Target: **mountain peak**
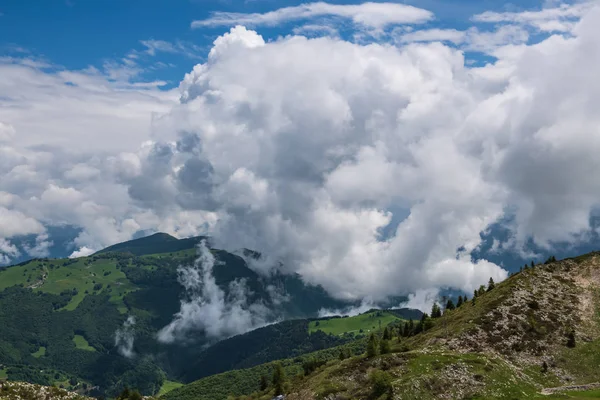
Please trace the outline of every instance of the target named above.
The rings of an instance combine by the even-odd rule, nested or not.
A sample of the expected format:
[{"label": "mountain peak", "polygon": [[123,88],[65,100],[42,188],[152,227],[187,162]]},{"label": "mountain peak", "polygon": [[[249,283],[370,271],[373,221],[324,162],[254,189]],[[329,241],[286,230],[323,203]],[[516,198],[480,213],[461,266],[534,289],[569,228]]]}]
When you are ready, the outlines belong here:
[{"label": "mountain peak", "polygon": [[173,252],[190,249],[193,249],[204,237],[200,236],[182,239],[178,239],[166,233],[159,232],[151,235],[136,239],[131,240],[113,245],[97,252],[96,254],[111,252],[124,252],[131,253],[138,256],[148,254]]}]

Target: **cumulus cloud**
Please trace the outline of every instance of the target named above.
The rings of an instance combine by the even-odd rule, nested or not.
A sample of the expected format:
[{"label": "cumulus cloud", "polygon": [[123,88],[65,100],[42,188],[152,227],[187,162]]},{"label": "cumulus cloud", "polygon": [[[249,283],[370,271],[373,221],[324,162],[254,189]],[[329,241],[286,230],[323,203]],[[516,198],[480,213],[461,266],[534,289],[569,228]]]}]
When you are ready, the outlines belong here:
[{"label": "cumulus cloud", "polygon": [[320,318],[324,317],[339,316],[355,316],[366,312],[370,310],[375,308],[379,308],[377,304],[373,302],[371,298],[363,298],[358,306],[351,306],[341,309],[332,309],[322,308],[318,311],[318,315]]},{"label": "cumulus cloud", "polygon": [[252,303],[248,299],[249,292],[244,280],[238,279],[231,282],[226,294],[217,284],[213,273],[213,269],[217,262],[214,256],[203,240],[198,247],[198,258],[192,266],[182,267],[178,269],[180,283],[186,291],[189,298],[182,300],[180,310],[175,316],[172,322],[157,333],[159,341],[169,343],[188,340],[188,333],[200,331],[210,340],[217,340],[232,336],[267,324],[270,312],[265,305],[259,302]]},{"label": "cumulus cloud", "polygon": [[[569,28],[531,44],[529,34],[545,18],[524,13],[481,14],[474,20],[500,24],[492,30],[432,31],[412,34],[394,45],[353,43],[336,37],[305,38],[293,35],[269,41],[246,27],[236,27],[216,40],[206,60],[184,76],[177,93],[114,83],[95,72],[45,71],[41,67],[11,62],[0,63],[0,90],[3,94],[0,121],[19,133],[0,146],[0,211],[29,223],[4,226],[6,239],[20,229],[42,235],[44,224],[63,223],[85,228],[74,244],[94,249],[130,238],[137,230],[162,230],[182,236],[210,232],[217,246],[232,250],[247,248],[258,250],[286,272],[297,272],[308,282],[321,284],[332,294],[343,299],[381,298],[444,286],[469,291],[491,278],[502,280],[508,272],[487,260],[474,261],[470,254],[481,246],[481,233],[509,216],[511,236],[496,248],[521,250],[529,241],[549,250],[556,242],[578,242],[590,231],[590,211],[598,207],[600,184],[598,180],[600,140],[597,106],[600,96],[597,72],[600,68],[600,11],[587,3],[550,9],[539,13],[569,20]],[[235,313],[251,327],[257,322],[241,300],[186,283],[195,295],[183,304],[180,316],[162,333],[168,337],[187,330],[187,321],[205,314],[216,315],[215,329],[200,324],[211,336],[226,335],[238,331],[222,313]],[[366,8],[319,8],[313,4],[283,12],[250,16],[256,25],[298,20],[302,14],[347,16],[363,27],[388,27],[400,17]],[[496,58],[484,66],[470,67],[463,56],[466,49],[488,52]],[[202,263],[181,272],[187,283],[205,275]],[[213,26],[249,17],[215,14]],[[228,292],[244,292],[240,282]]]},{"label": "cumulus cloud", "polygon": [[69,258],[73,258],[86,257],[94,253],[96,251],[92,249],[85,246],[84,246],[74,251],[69,255]]},{"label": "cumulus cloud", "polygon": [[127,358],[132,358],[135,354],[133,350],[135,335],[135,316],[128,316],[122,327],[115,332],[115,345],[121,355]]},{"label": "cumulus cloud", "polygon": [[407,308],[420,310],[424,313],[429,313],[431,310],[434,303],[438,301],[439,295],[439,289],[435,288],[431,288],[427,289],[420,289],[408,295],[408,300],[398,306],[401,308]]},{"label": "cumulus cloud", "polygon": [[292,21],[311,19],[317,17],[332,16],[350,19],[354,24],[373,29],[382,29],[390,25],[405,24],[415,24],[427,22],[433,18],[433,13],[423,9],[407,5],[395,3],[379,3],[369,2],[353,5],[338,5],[321,2],[316,2],[281,8],[271,12],[249,14],[230,12],[214,12],[209,19],[193,21],[192,28],[199,28],[209,26],[223,26],[246,25],[250,26],[267,25],[273,26]]}]

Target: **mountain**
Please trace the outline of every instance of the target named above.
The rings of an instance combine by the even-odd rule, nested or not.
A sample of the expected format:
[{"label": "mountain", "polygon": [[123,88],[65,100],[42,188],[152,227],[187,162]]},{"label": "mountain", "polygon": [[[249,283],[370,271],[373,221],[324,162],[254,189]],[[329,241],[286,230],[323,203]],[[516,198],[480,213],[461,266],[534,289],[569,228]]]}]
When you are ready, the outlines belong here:
[{"label": "mountain", "polygon": [[[591,253],[577,258],[540,264],[513,275],[501,283],[481,288],[475,299],[469,300],[457,308],[446,310],[440,318],[425,318],[409,332],[402,323],[389,342],[389,352],[357,355],[342,359],[330,358],[313,370],[306,370],[302,378],[290,377],[285,387],[286,400],[307,399],[513,399],[542,398],[547,399],[600,398],[600,257],[600,253]],[[272,398],[272,388],[251,394],[237,390],[244,387],[243,377],[257,379],[250,369],[237,372],[231,370],[229,379],[237,384],[231,390],[233,394],[249,399]],[[180,388],[164,399],[216,399],[225,397],[202,397],[194,387],[206,387],[204,381],[219,385],[220,374]],[[282,360],[284,370],[296,376],[288,360]],[[264,365],[265,370],[272,371],[274,364]],[[382,340],[379,332],[374,339],[376,343]],[[302,356],[308,358],[320,356],[316,353]],[[335,352],[335,348],[326,351]]]},{"label": "mountain", "polygon": [[[180,310],[182,299],[192,305],[198,289],[185,288],[180,282],[179,266],[193,266],[198,257],[196,247],[202,237],[179,240],[164,233],[115,245],[88,257],[69,259],[36,259],[0,269],[0,371],[13,381],[22,380],[42,385],[49,385],[70,380],[96,388],[95,394],[115,394],[126,386],[137,388],[145,394],[155,394],[166,380],[190,380],[229,369],[247,367],[283,357],[288,357],[344,343],[350,340],[308,332],[308,320],[284,321],[290,319],[316,317],[321,308],[341,308],[351,305],[331,298],[322,287],[306,285],[297,275],[272,274],[268,276],[260,275],[250,268],[242,257],[217,249],[209,249],[216,261],[206,272],[215,283],[214,307],[231,301],[233,311],[256,306],[267,313],[260,324],[272,323],[256,333],[235,336],[218,344],[229,335],[217,337],[208,335],[201,329],[190,329],[185,337],[166,343],[157,340],[157,333],[171,322]],[[200,364],[201,360],[210,360],[210,365]]]},{"label": "mountain", "polygon": [[110,246],[96,253],[96,255],[105,253],[114,252],[130,253],[137,256],[175,252],[194,249],[200,241],[208,238],[200,236],[183,239],[178,239],[166,233],[156,233],[149,236],[120,243]]}]

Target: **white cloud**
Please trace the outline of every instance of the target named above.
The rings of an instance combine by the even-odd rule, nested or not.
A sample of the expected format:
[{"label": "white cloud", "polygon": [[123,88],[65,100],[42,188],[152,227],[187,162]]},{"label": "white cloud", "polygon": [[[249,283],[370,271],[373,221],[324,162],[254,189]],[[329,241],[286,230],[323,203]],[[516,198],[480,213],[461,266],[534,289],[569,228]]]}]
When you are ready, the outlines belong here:
[{"label": "white cloud", "polygon": [[85,246],[84,246],[80,248],[80,249],[73,252],[69,255],[69,258],[73,258],[86,257],[94,253],[96,251]]},{"label": "white cloud", "polygon": [[127,358],[133,358],[135,354],[133,349],[135,337],[135,317],[130,315],[124,322],[122,328],[117,330],[115,333],[115,345],[121,355]]},{"label": "white cloud", "polygon": [[[550,248],[555,241],[577,242],[589,231],[589,214],[599,203],[600,136],[597,106],[600,102],[599,69],[600,10],[590,10],[568,34],[549,37],[535,45],[527,44],[527,26],[509,21],[493,31],[467,29],[461,45],[414,42],[400,46],[352,43],[335,37],[310,39],[294,36],[268,41],[249,29],[238,26],[216,40],[206,62],[195,66],[181,81],[178,94],[113,81],[98,72],[50,71],[14,63],[0,65],[0,121],[15,128],[16,135],[0,147],[0,201],[7,215],[15,215],[39,235],[44,224],[71,224],[85,229],[75,242],[78,248],[96,249],[129,238],[138,230],[153,229],[184,235],[211,232],[219,246],[234,250],[244,247],[258,250],[310,282],[319,283],[338,298],[372,299],[447,286],[469,291],[493,277],[499,281],[507,275],[502,268],[484,260],[473,263],[469,253],[481,244],[480,233],[509,213],[513,214],[511,246],[518,249],[531,237],[538,245]],[[467,45],[495,55],[497,60],[477,69],[465,65],[462,51]],[[204,303],[190,303],[182,308],[182,315],[204,315]],[[459,42],[457,33],[429,32],[429,39],[444,37]],[[224,322],[220,333],[237,331],[237,327]],[[227,305],[216,295],[210,304]],[[7,226],[6,235],[16,234],[14,225]]]},{"label": "white cloud", "polygon": [[586,1],[574,4],[561,4],[555,8],[551,2],[549,6],[537,11],[507,12],[495,12],[489,11],[473,16],[472,21],[490,23],[511,23],[529,26],[543,32],[570,32],[574,27],[580,18],[589,12],[596,3],[595,1]]},{"label": "white cloud", "polygon": [[227,295],[217,284],[213,272],[213,268],[216,264],[215,257],[202,241],[198,248],[198,258],[193,266],[182,267],[178,268],[179,276],[179,281],[189,296],[188,300],[182,300],[180,310],[169,325],[165,326],[158,334],[158,339],[163,342],[169,343],[188,340],[187,335],[193,331],[202,331],[209,340],[223,339],[267,324],[270,313],[269,309],[261,303],[250,303],[247,298],[248,290],[243,280],[235,280],[230,283]]},{"label": "white cloud", "polygon": [[180,41],[171,42],[162,40],[149,39],[149,40],[141,40],[142,45],[146,47],[145,53],[152,56],[154,56],[162,52],[176,54],[182,54],[191,58],[199,58],[201,49],[200,47],[192,43]]},{"label": "white cloud", "polygon": [[464,31],[460,31],[453,29],[436,29],[418,30],[405,33],[401,33],[395,35],[399,43],[430,42],[440,41],[452,43],[462,49],[468,51],[473,51],[497,55],[498,51],[508,46],[515,46],[525,44],[529,39],[529,34],[524,28],[514,25],[503,25],[492,31],[482,31],[474,27]]},{"label": "white cloud", "polygon": [[11,125],[0,122],[0,143],[3,142],[7,142],[13,139],[16,133],[14,127]]},{"label": "white cloud", "polygon": [[294,21],[326,16],[334,16],[352,20],[354,24],[367,28],[379,30],[391,25],[423,23],[433,19],[433,15],[430,11],[407,5],[395,3],[376,3],[370,2],[354,5],[338,5],[321,2],[316,2],[287,7],[264,13],[247,14],[231,12],[214,12],[209,19],[193,21],[192,28],[241,25],[256,26],[263,25],[272,26]]},{"label": "white cloud", "polygon": [[464,42],[466,38],[466,32],[453,29],[443,29],[436,28],[430,29],[416,30],[399,35],[400,42],[404,43],[421,42],[429,42],[436,41],[451,42],[455,44],[460,44]]},{"label": "white cloud", "polygon": [[420,289],[415,292],[408,295],[408,300],[405,302],[399,305],[399,308],[407,308],[420,310],[424,313],[430,313],[432,308],[433,304],[438,301],[439,297],[439,289],[435,288],[431,288],[427,289]]}]

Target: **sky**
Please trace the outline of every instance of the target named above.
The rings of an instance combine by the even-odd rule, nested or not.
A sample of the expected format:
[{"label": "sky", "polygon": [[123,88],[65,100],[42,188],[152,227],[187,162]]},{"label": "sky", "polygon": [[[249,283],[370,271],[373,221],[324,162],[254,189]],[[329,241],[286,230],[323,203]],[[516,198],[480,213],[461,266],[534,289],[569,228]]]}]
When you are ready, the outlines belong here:
[{"label": "sky", "polygon": [[261,252],[265,258],[251,266],[265,274],[279,266],[343,299],[381,298],[449,289],[471,291],[492,277],[499,282],[523,263],[553,255],[564,256],[597,248],[600,157],[600,81],[596,78],[600,65],[600,7],[598,1],[502,1],[304,2],[265,0],[93,1],[4,1],[0,5],[0,264],[7,265],[29,257],[84,256],[112,244],[159,230],[180,237],[209,234],[218,247],[233,251],[247,247]]}]

